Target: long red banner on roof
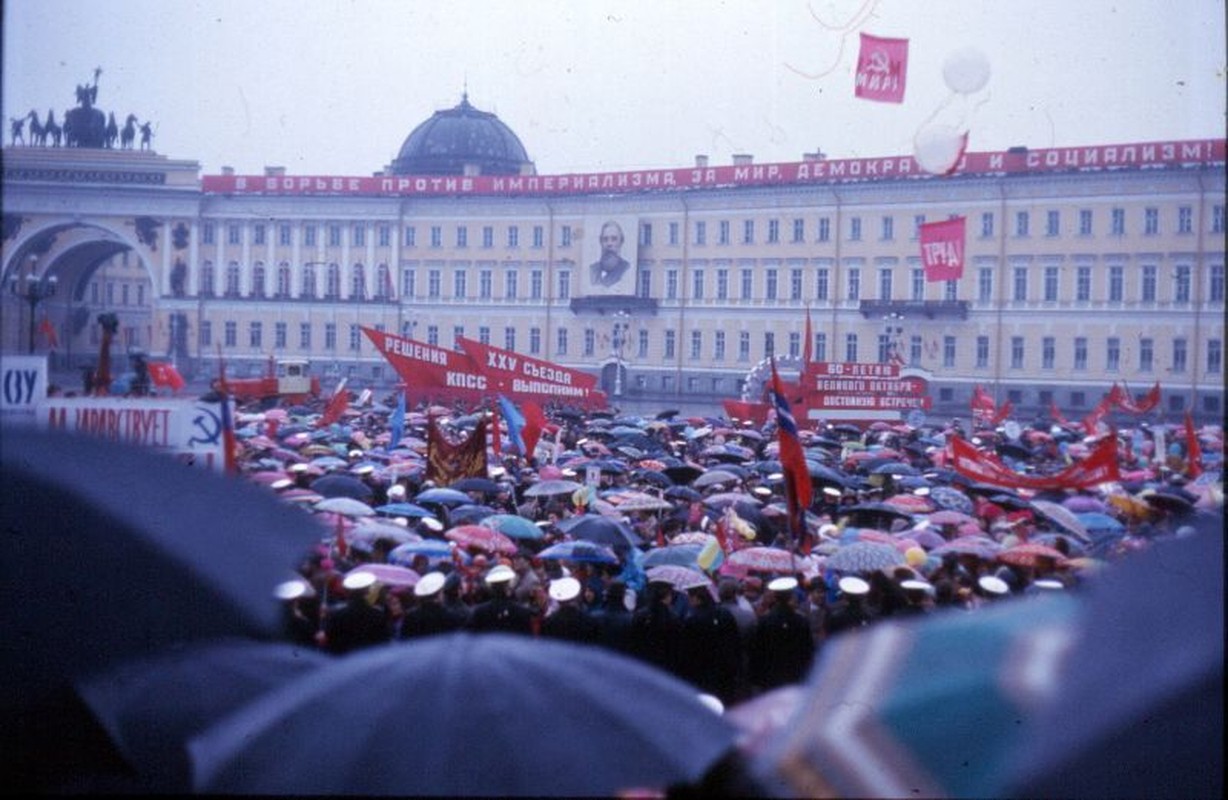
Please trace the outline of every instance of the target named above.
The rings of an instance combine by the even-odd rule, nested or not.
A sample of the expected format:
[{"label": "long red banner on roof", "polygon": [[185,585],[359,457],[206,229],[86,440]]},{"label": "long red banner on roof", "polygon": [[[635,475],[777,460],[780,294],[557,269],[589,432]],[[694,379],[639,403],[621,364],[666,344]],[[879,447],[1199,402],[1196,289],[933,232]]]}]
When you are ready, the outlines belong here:
[{"label": "long red banner on roof", "polygon": [[[245,195],[368,195],[399,196],[616,194],[652,191],[775,185],[795,185],[907,178],[933,178],[910,155],[870,158],[828,159],[794,162],[552,175],[420,176],[408,175],[370,176],[202,175],[202,190],[208,194]],[[1174,167],[1225,162],[1228,145],[1224,139],[1155,142],[965,153],[948,175],[985,175],[1151,167]]]}]

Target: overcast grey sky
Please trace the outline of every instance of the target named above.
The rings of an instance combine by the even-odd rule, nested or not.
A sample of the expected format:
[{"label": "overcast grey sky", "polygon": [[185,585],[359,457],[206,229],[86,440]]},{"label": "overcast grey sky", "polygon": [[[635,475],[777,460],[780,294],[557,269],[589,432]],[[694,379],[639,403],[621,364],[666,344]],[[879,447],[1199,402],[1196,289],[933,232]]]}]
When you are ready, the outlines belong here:
[{"label": "overcast grey sky", "polygon": [[[795,161],[818,148],[834,158],[909,155],[918,129],[943,118],[968,128],[970,151],[1225,137],[1225,3],[1221,0],[811,0],[632,0],[627,2],[412,0],[8,0],[3,3],[3,108],[7,146],[10,119],[54,108],[57,121],[75,104],[75,89],[102,67],[96,104],[121,120],[130,112],[155,124],[154,150],[167,156],[199,161],[206,175],[231,165],[240,173],[260,173],[266,165],[284,166],[290,174],[370,175],[392,161],[407,134],[435,111],[456,105],[465,87],[474,106],[495,113],[519,135],[541,174],[687,166],[701,153],[715,164],[729,164],[733,153],[753,154],[756,163]],[[906,96],[900,105],[859,100],[852,95],[859,32],[910,39]],[[989,84],[973,96],[954,95],[943,81],[942,62],[965,46],[980,50],[991,69]]]}]

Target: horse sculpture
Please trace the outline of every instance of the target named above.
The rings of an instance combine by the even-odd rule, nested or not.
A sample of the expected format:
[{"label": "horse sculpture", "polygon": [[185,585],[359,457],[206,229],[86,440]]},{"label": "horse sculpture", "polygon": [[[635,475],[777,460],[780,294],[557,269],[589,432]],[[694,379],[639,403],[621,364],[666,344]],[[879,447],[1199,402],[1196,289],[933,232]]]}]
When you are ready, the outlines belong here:
[{"label": "horse sculpture", "polygon": [[27,116],[30,123],[30,144],[33,146],[45,146],[46,140],[46,133],[40,121],[36,111],[31,110]]},{"label": "horse sculpture", "polygon": [[15,145],[19,142],[25,145],[24,127],[27,117],[20,118],[11,118],[11,144]]},{"label": "horse sculpture", "polygon": [[119,129],[113,112],[110,112],[107,124],[105,129],[104,146],[107,148],[113,149],[119,137]]},{"label": "horse sculpture", "polygon": [[44,135],[52,147],[60,147],[61,145],[63,132],[61,127],[55,120],[54,114],[53,110],[49,109],[46,121],[43,126]]},{"label": "horse sculpture", "polygon": [[137,117],[133,114],[128,114],[125,125],[120,134],[122,149],[132,149],[135,142]]}]

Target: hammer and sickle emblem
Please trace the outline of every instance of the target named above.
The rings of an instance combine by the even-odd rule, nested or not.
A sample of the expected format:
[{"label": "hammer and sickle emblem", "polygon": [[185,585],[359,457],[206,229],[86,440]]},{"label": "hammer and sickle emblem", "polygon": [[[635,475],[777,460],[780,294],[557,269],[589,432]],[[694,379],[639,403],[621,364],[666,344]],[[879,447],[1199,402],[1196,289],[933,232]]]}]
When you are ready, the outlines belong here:
[{"label": "hammer and sickle emblem", "polygon": [[217,443],[221,434],[221,420],[217,414],[209,410],[197,407],[200,412],[193,420],[193,425],[199,433],[195,433],[188,441],[188,446],[203,445],[211,445]]},{"label": "hammer and sickle emblem", "polygon": [[865,72],[875,72],[885,74],[890,74],[890,61],[887,53],[882,50],[875,50],[870,53],[869,60],[865,68]]}]

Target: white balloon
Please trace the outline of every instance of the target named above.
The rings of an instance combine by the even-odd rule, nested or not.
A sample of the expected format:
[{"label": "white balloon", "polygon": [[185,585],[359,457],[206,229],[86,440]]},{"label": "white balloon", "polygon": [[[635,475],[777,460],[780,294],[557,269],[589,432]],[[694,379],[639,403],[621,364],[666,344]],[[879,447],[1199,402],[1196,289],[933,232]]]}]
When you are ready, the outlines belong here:
[{"label": "white balloon", "polygon": [[966,141],[964,132],[950,125],[942,124],[934,124],[921,129],[914,138],[914,157],[923,170],[932,174],[945,175],[953,169],[963,153]]},{"label": "white balloon", "polygon": [[975,48],[970,47],[957,50],[949,55],[943,65],[943,75],[946,85],[953,91],[960,94],[971,94],[977,92],[987,84],[990,77],[990,65],[985,55]]}]

